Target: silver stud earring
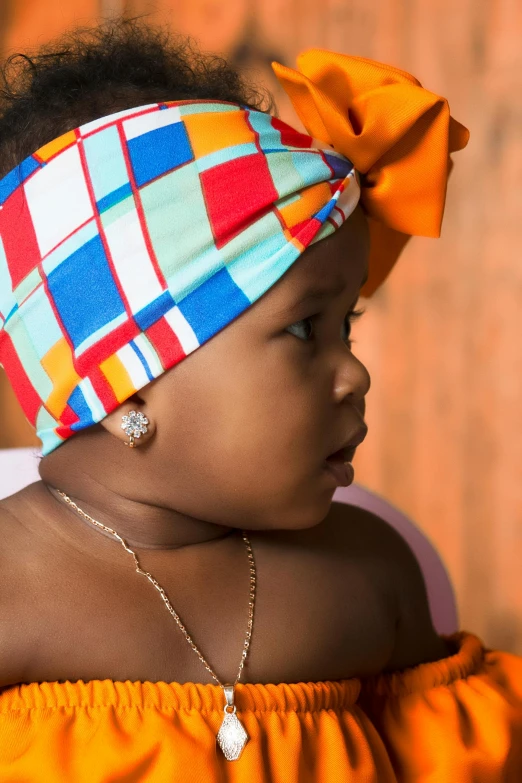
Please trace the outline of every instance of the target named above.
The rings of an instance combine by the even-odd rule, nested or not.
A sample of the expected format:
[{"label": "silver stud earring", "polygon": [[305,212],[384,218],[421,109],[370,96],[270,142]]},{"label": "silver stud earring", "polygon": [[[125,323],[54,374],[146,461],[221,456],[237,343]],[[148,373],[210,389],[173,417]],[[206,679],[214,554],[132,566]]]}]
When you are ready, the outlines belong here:
[{"label": "silver stud earring", "polygon": [[147,425],[149,421],[142,412],[136,412],[135,410],[131,410],[128,414],[122,416],[122,422],[121,427],[130,438],[129,442],[124,441],[124,445],[134,448],[136,447],[134,440],[136,438],[140,438],[142,433],[145,434],[148,430]]}]

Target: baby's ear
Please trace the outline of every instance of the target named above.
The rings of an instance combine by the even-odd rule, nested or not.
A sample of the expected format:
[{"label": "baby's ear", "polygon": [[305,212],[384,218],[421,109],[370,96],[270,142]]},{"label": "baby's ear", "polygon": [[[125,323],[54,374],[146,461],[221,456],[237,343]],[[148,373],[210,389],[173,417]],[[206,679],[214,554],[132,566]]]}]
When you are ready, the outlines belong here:
[{"label": "baby's ear", "polygon": [[[146,403],[136,394],[126,400],[119,406],[102,419],[99,423],[112,435],[119,439],[123,443],[129,443],[129,435],[126,431],[130,425],[139,426],[141,431],[136,435],[138,430],[133,429],[136,447],[149,440],[154,435],[155,429],[155,424],[153,418],[148,414]],[[144,422],[144,417],[147,421],[143,424],[139,423]]]}]

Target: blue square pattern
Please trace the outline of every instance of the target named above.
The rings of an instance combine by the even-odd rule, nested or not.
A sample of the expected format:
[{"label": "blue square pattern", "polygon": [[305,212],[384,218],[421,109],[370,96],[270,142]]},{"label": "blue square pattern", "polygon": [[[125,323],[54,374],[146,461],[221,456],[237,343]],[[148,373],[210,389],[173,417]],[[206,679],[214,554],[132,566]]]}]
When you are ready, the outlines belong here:
[{"label": "blue square pattern", "polygon": [[137,186],[141,187],[152,180],[194,159],[194,156],[186,130],[183,122],[177,122],[151,131],[129,140],[127,144]]},{"label": "blue square pattern", "polygon": [[108,194],[97,202],[97,207],[100,214],[109,209],[126,198],[132,195],[132,188],[129,182]]},{"label": "blue square pattern", "polygon": [[324,152],[325,157],[327,161],[332,168],[334,172],[334,176],[337,178],[341,178],[343,179],[350,174],[353,169],[353,164],[348,159],[344,160],[337,157],[328,153],[329,152]]},{"label": "blue square pattern", "polygon": [[76,348],[87,338],[96,331],[125,312],[125,308],[110,270],[100,237],[96,236],[72,254],[52,271],[48,277],[49,289],[63,324]]},{"label": "blue square pattern", "polygon": [[0,205],[4,204],[12,193],[37,169],[43,166],[30,155],[0,180]]},{"label": "blue square pattern", "polygon": [[172,296],[169,291],[165,291],[152,302],[133,315],[134,320],[142,331],[144,331],[159,320],[162,316],[176,304]]},{"label": "blue square pattern", "polygon": [[223,268],[216,273],[178,303],[178,308],[191,326],[200,345],[222,329],[243,312],[251,303],[249,299],[231,278],[227,270]]},{"label": "blue square pattern", "polygon": [[68,400],[68,404],[81,420],[70,425],[73,431],[90,425],[95,423],[90,409],[80,388],[76,387],[71,394]]},{"label": "blue square pattern", "polygon": [[337,200],[332,197],[316,214],[312,216],[314,218],[318,220],[322,223],[324,223],[331,213],[334,207],[336,206]]}]

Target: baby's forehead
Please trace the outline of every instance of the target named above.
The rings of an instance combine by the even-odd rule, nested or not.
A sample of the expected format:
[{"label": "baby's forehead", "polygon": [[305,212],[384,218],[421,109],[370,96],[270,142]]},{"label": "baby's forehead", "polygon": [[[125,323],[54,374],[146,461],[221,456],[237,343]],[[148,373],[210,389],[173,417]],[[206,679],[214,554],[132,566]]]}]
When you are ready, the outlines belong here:
[{"label": "baby's forehead", "polygon": [[[360,290],[366,281],[368,272],[367,265],[362,259],[354,260],[351,264],[349,259],[343,258],[344,264],[332,263],[331,253],[325,253],[325,264],[317,262],[314,267],[315,258],[307,269],[300,266],[304,256],[297,260],[291,269],[280,280],[259,302],[265,315],[269,314],[271,320],[282,321],[304,316],[307,307],[326,306],[338,297],[355,302],[359,298]],[[326,252],[324,247],[321,253]]]},{"label": "baby's forehead", "polygon": [[368,277],[368,254],[369,247],[364,215],[363,220],[351,217],[334,233],[312,245],[298,258],[279,282],[281,293],[303,297],[313,293],[328,294],[333,297],[345,290],[362,288]]}]

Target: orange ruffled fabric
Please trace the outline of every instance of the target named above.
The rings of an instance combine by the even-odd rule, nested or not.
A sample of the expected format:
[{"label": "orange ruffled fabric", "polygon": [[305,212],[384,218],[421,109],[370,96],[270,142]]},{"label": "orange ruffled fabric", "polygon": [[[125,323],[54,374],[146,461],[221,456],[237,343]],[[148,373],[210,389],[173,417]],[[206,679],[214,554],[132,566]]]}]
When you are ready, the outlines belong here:
[{"label": "orange ruffled fabric", "polygon": [[286,684],[237,684],[236,693],[237,713],[250,738],[238,762],[227,762],[215,741],[223,715],[223,693],[217,684],[91,681],[30,683],[7,688],[0,692],[0,780],[12,783],[110,783],[117,781],[159,783],[179,781],[194,783],[410,783],[519,783],[522,779],[522,657],[485,649],[476,635],[463,632],[445,638],[455,645],[455,654],[440,661],[373,678]]},{"label": "orange ruffled fabric", "polygon": [[411,234],[439,238],[444,209],[448,176],[452,167],[450,153],[463,149],[468,144],[469,130],[451,117],[447,99],[425,89],[411,74],[379,62],[320,49],[309,49],[297,57],[297,71],[275,62],[271,64],[275,74],[289,96],[298,115],[308,133],[316,139],[327,143],[350,160],[361,175],[361,202],[369,219],[371,243],[368,281],[360,294],[369,298],[386,278]]}]

